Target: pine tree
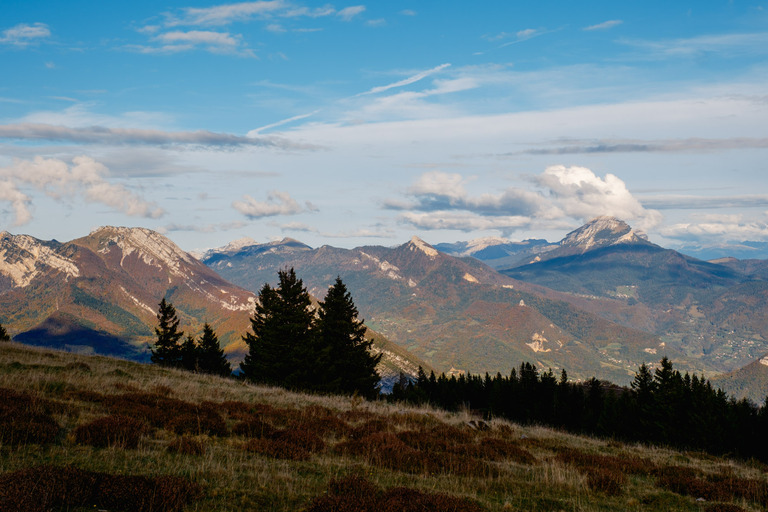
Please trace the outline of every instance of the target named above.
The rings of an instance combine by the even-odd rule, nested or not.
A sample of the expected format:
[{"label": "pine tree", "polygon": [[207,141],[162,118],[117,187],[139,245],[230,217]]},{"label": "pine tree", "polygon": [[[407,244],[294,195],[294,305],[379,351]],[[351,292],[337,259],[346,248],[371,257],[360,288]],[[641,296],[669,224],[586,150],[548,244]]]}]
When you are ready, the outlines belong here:
[{"label": "pine tree", "polygon": [[162,366],[177,367],[181,366],[181,348],[179,345],[179,339],[185,334],[178,329],[179,324],[179,320],[176,315],[176,311],[172,304],[168,302],[163,298],[159,305],[159,309],[157,316],[159,324],[155,329],[157,339],[154,350],[152,349],[151,361]]},{"label": "pine tree", "polygon": [[317,389],[327,392],[349,394],[357,393],[362,396],[373,397],[378,393],[377,385],[380,378],[376,370],[382,354],[376,355],[371,354],[372,341],[365,339],[366,328],[363,321],[358,319],[358,311],[349,292],[341,279],[337,277],[335,282],[328,290],[325,300],[319,303],[318,318],[316,326],[316,341],[319,349],[317,367],[321,371]]},{"label": "pine tree", "polygon": [[11,338],[4,326],[0,323],[0,342],[4,342],[11,341]]},{"label": "pine tree", "polygon": [[190,371],[198,371],[198,348],[192,335],[188,334],[185,340],[181,345],[180,349],[181,357],[181,362],[180,364],[183,369]]},{"label": "pine tree", "polygon": [[240,366],[244,376],[248,379],[262,383],[282,385],[291,388],[306,388],[311,381],[316,359],[312,351],[312,327],[314,316],[311,306],[311,299],[301,280],[296,277],[295,270],[291,269],[278,271],[279,283],[276,289],[267,284],[262,287],[251,323],[252,332],[247,332],[243,337],[250,350]]},{"label": "pine tree", "polygon": [[217,336],[209,324],[205,323],[203,328],[203,332],[200,338],[197,349],[197,360],[199,372],[223,376],[227,376],[231,375],[232,371],[230,364],[224,355],[224,351],[221,347]]}]

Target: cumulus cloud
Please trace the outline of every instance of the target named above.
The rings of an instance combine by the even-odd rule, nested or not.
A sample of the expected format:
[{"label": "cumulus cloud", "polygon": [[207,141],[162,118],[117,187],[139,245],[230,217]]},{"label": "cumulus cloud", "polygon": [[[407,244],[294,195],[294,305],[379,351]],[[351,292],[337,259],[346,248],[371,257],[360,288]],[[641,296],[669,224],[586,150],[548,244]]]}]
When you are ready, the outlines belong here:
[{"label": "cumulus cloud", "polygon": [[598,216],[609,215],[633,222],[643,230],[658,225],[662,217],[657,211],[647,209],[631,194],[622,180],[609,173],[602,179],[589,169],[582,167],[567,167],[559,165],[549,167],[532,181],[537,190],[513,187],[500,192],[471,195],[467,190],[468,179],[459,174],[431,171],[423,174],[406,192],[406,198],[383,202],[386,208],[406,211],[400,216],[401,221],[423,229],[454,229],[466,231],[496,229],[508,234],[515,230],[545,223],[550,226],[559,225],[571,218],[586,222]]},{"label": "cumulus cloud", "polygon": [[51,33],[47,25],[43,23],[39,23],[28,24],[22,23],[3,31],[0,37],[0,44],[8,44],[20,47],[25,47],[41,39],[49,37]]},{"label": "cumulus cloud", "polygon": [[172,132],[148,129],[112,128],[103,126],[69,127],[38,123],[14,123],[16,124],[0,125],[0,139],[64,141],[83,144],[146,145],[196,145],[214,147],[242,147],[246,146],[269,147],[283,149],[310,149],[315,147],[303,144],[298,144],[276,137],[254,137],[212,132],[202,130],[191,132]]},{"label": "cumulus cloud", "polygon": [[268,194],[266,201],[259,201],[248,195],[244,195],[242,200],[233,202],[232,205],[234,209],[251,219],[255,219],[272,216],[285,215],[294,215],[302,213],[318,211],[317,209],[311,202],[306,202],[303,206],[286,192],[280,191],[273,191]]},{"label": "cumulus cloud", "polygon": [[56,159],[47,159],[39,156],[31,160],[15,160],[11,166],[0,168],[0,201],[10,202],[14,212],[14,225],[20,225],[30,221],[32,217],[28,207],[31,203],[30,197],[20,191],[21,186],[32,187],[57,200],[67,200],[80,196],[89,202],[100,203],[128,215],[155,218],[162,216],[164,211],[152,203],[146,201],[122,185],[111,183],[107,180],[109,171],[107,167],[91,158],[86,156],[75,157],[71,163]]},{"label": "cumulus cloud", "polygon": [[590,169],[583,167],[567,167],[559,165],[549,167],[537,179],[538,183],[547,188],[553,201],[566,215],[586,221],[601,215],[610,215],[626,220],[639,220],[643,230],[656,225],[661,221],[661,214],[652,210],[646,210],[638,199],[631,194],[622,180],[610,173],[603,178],[596,176]]},{"label": "cumulus cloud", "polygon": [[588,31],[603,30],[609,29],[619,25],[624,22],[621,20],[609,20],[594,25],[588,26],[583,28],[584,31]]}]

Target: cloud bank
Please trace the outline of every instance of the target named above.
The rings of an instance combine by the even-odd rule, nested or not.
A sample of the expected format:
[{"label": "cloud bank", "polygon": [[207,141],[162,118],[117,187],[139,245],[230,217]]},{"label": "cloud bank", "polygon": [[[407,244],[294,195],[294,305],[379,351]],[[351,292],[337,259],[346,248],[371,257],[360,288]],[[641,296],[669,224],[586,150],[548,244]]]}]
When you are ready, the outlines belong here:
[{"label": "cloud bank", "polygon": [[33,219],[29,208],[32,203],[32,198],[22,191],[21,187],[31,187],[57,200],[65,201],[81,197],[90,202],[103,204],[126,215],[153,218],[161,217],[165,212],[154,204],[146,201],[122,185],[110,183],[107,179],[109,171],[104,165],[87,156],[75,157],[70,164],[59,159],[47,159],[39,156],[31,160],[15,160],[11,166],[0,168],[0,201],[9,202],[13,210],[13,225],[22,225]]},{"label": "cloud bank", "polygon": [[609,215],[633,222],[642,229],[653,227],[661,221],[661,213],[647,209],[630,192],[622,180],[611,174],[601,178],[588,168],[557,165],[548,167],[532,180],[539,190],[509,188],[501,192],[472,195],[466,190],[469,180],[459,174],[434,171],[423,174],[406,192],[407,199],[390,200],[383,203],[386,208],[406,211],[400,217],[401,221],[422,229],[448,229],[466,231],[496,229],[507,235],[517,230],[540,226],[563,227],[573,218],[585,223],[598,216]]},{"label": "cloud bank", "polygon": [[62,141],[84,144],[139,145],[195,145],[211,147],[244,147],[248,146],[284,149],[316,149],[316,147],[304,144],[299,144],[277,137],[254,137],[212,132],[202,130],[196,131],[174,132],[149,129],[113,128],[101,126],[79,127],[70,127],[38,123],[14,123],[16,124],[0,125],[0,138],[21,140]]}]

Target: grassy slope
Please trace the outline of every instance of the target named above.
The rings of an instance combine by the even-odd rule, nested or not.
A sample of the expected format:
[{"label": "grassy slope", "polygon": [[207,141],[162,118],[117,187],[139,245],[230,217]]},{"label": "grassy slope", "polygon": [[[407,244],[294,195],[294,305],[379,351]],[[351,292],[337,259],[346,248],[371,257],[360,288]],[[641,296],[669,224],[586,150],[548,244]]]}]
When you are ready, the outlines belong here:
[{"label": "grassy slope", "polygon": [[[57,441],[41,449],[38,445],[0,446],[0,474],[41,464],[73,465],[81,469],[121,474],[174,475],[188,478],[204,486],[203,498],[187,506],[186,511],[300,510],[326,491],[330,479],[351,475],[365,476],[380,487],[405,486],[431,492],[443,492],[476,499],[487,511],[537,510],[607,511],[612,510],[696,511],[708,509],[693,496],[685,496],[660,488],[650,468],[674,467],[673,474],[693,472],[766,482],[766,467],[697,454],[616,443],[570,435],[538,427],[525,427],[494,420],[484,433],[468,428],[469,414],[453,415],[425,408],[405,408],[383,403],[367,403],[354,398],[312,396],[102,357],[78,355],[6,343],[0,344],[0,388],[23,390],[58,403],[54,417],[64,430]],[[142,437],[136,450],[117,447],[97,448],[75,443],[74,428],[108,414],[103,403],[92,401],[91,397],[141,392],[173,397],[193,403],[235,401],[261,405],[263,410],[283,411],[283,416],[306,421],[319,411],[344,421],[346,433],[330,432],[324,436],[326,446],[305,460],[283,460],[245,450],[246,438],[232,434],[224,437],[197,436],[206,449],[203,455],[168,454],[167,447],[178,435],[163,428],[152,429]],[[468,439],[472,446],[505,442],[533,456],[532,461],[520,456],[458,459],[460,464],[450,465],[451,457],[435,444],[430,451],[438,457],[430,470],[405,472],[375,458],[339,454],[340,443],[360,437],[361,425],[392,433],[437,431]],[[727,510],[761,510],[761,506],[744,498],[719,498],[741,507]],[[617,474],[616,461],[634,461],[636,467]],[[230,432],[236,420],[221,408]],[[624,480],[616,494],[612,494],[610,483]],[[597,463],[584,454],[598,455]],[[595,466],[603,466],[604,473],[596,472]],[[468,461],[478,468],[469,470]]]}]

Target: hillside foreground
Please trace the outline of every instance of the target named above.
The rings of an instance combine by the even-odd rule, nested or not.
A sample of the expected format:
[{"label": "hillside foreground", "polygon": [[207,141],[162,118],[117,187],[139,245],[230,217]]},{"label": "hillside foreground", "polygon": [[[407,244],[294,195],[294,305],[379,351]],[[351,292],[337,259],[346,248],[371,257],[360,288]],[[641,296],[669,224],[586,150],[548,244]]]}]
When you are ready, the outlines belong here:
[{"label": "hillside foreground", "polygon": [[97,510],[271,511],[392,510],[518,511],[756,511],[768,508],[768,468],[763,464],[577,436],[535,426],[521,426],[497,419],[486,421],[467,412],[456,414],[346,397],[313,396],[99,356],[85,356],[3,342],[0,355],[0,510]]}]

